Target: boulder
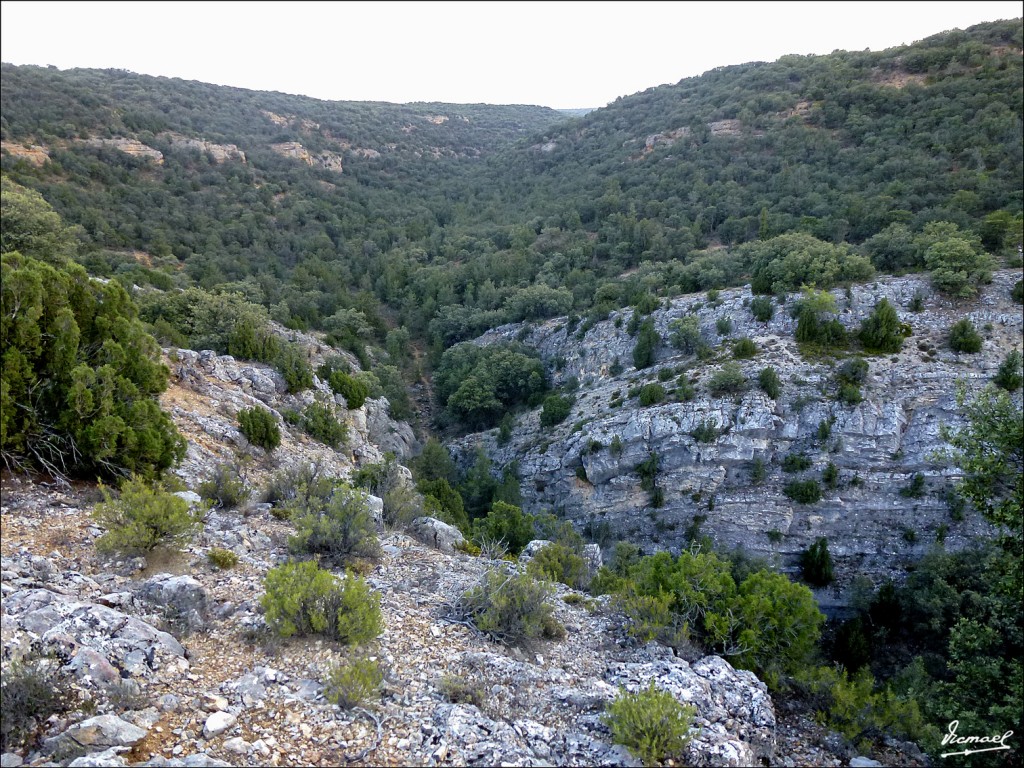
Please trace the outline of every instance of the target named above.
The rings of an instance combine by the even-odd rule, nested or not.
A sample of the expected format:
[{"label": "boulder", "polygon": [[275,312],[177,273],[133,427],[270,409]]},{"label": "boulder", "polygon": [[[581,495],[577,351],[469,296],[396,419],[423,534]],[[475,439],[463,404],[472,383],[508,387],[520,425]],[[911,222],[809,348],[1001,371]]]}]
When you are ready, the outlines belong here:
[{"label": "boulder", "polygon": [[100,751],[122,747],[129,748],[146,736],[147,731],[110,714],[97,716],[75,724],[59,735],[45,740],[43,744],[43,753],[49,755],[60,756],[78,751],[83,747]]},{"label": "boulder", "polygon": [[449,554],[455,553],[466,542],[463,534],[457,528],[435,518],[425,516],[416,518],[410,524],[410,533],[420,541]]}]

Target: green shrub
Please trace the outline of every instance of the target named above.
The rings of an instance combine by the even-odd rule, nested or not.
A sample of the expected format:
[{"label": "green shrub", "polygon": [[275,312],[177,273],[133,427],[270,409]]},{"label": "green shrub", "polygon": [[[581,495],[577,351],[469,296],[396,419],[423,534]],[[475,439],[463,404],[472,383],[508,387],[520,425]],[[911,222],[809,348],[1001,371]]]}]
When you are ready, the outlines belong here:
[{"label": "green shrub", "polygon": [[679,402],[688,402],[693,400],[696,395],[696,391],[692,383],[688,380],[684,374],[680,376],[677,382],[677,386],[675,392],[675,399]]},{"label": "green shrub", "polygon": [[613,606],[624,616],[626,633],[642,643],[668,640],[671,634],[670,628],[676,623],[677,616],[673,611],[673,598],[669,593],[649,594],[641,594],[627,584],[621,582],[615,587],[618,592],[613,600]]},{"label": "green shrub", "polygon": [[756,296],[751,300],[750,308],[754,318],[760,322],[767,322],[772,319],[774,312],[774,306],[770,297],[762,296]]},{"label": "green shrub", "polygon": [[642,387],[638,395],[638,399],[639,405],[645,407],[660,403],[666,398],[666,392],[663,386],[658,383],[648,383]]},{"label": "green shrub", "polygon": [[766,467],[763,458],[758,456],[754,458],[750,470],[749,479],[752,484],[758,484],[764,481],[766,474]]},{"label": "green shrub", "polygon": [[239,556],[234,552],[224,548],[214,547],[209,550],[207,557],[208,561],[215,567],[222,570],[230,569],[236,566],[239,561]]},{"label": "green shrub", "polygon": [[826,486],[831,489],[835,489],[837,487],[839,478],[839,471],[837,466],[830,461],[826,466],[823,472],[822,479]]},{"label": "green shrub", "polygon": [[480,683],[469,681],[462,677],[454,675],[446,675],[440,679],[439,689],[449,702],[471,704],[480,709],[484,707],[488,700],[487,695]]},{"label": "green shrub", "polygon": [[328,383],[333,392],[343,395],[350,410],[354,410],[363,406],[370,393],[370,388],[366,382],[340,370],[334,370],[329,374]]},{"label": "green shrub", "polygon": [[776,371],[773,367],[769,366],[761,370],[758,377],[758,383],[760,388],[772,399],[778,399],[782,389],[782,383]]},{"label": "green shrub", "polygon": [[[0,454],[8,468],[41,470],[57,477],[111,478],[136,473],[152,479],[184,457],[186,444],[169,416],[161,410],[156,397],[167,388],[168,374],[155,339],[145,331],[132,298],[116,280],[105,283],[90,279],[83,268],[70,261],[57,267],[14,251],[5,251],[0,257],[0,304],[3,308],[0,342],[4,362],[0,371]],[[20,239],[5,217],[3,242]],[[40,198],[37,203],[59,228],[59,219]],[[4,199],[8,201],[12,186],[4,178]]]},{"label": "green shrub", "polygon": [[1021,388],[1024,379],[1022,379],[1022,355],[1020,351],[1015,349],[1009,353],[1001,364],[996,374],[993,379],[993,383],[997,386],[1009,392],[1014,392]]},{"label": "green shrub", "polygon": [[198,486],[197,491],[204,500],[210,502],[218,508],[227,509],[233,509],[239,507],[249,498],[250,492],[240,474],[238,467],[228,464],[219,464],[213,471],[210,477],[204,481]]},{"label": "green shrub", "polygon": [[522,550],[534,537],[534,516],[523,513],[520,507],[503,502],[498,501],[493,504],[485,517],[473,520],[473,540],[482,546],[484,541],[495,542],[502,542],[510,554],[518,555]]},{"label": "green shrub", "polygon": [[27,659],[15,658],[4,670],[0,687],[0,751],[5,753],[24,750],[32,747],[38,734],[45,726],[50,717],[72,711],[78,703],[78,693],[70,675],[61,671],[60,664],[56,659],[35,658]]},{"label": "green shrub", "polygon": [[949,341],[949,345],[955,352],[970,353],[976,353],[980,351],[982,346],[982,339],[969,319],[963,318],[950,328]]},{"label": "green shrub", "polygon": [[637,341],[633,351],[633,360],[635,368],[642,369],[654,364],[657,348],[661,341],[661,337],[657,332],[651,320],[645,320],[640,326],[637,336]]},{"label": "green shrub", "polygon": [[658,382],[666,382],[670,380],[675,376],[675,372],[673,368],[669,367],[663,367],[658,372]]},{"label": "green shrub", "polygon": [[374,522],[369,509],[366,492],[343,485],[336,485],[328,498],[315,500],[303,511],[292,516],[296,532],[288,541],[291,552],[316,555],[333,564],[343,564],[355,557],[374,557],[380,553]]},{"label": "green shrub", "polygon": [[565,631],[554,617],[548,599],[552,591],[548,585],[523,572],[508,574],[500,570],[492,570],[485,575],[480,585],[466,592],[461,599],[459,609],[477,628],[503,644],[520,645],[541,637],[553,638]]},{"label": "green shrub", "polygon": [[853,406],[858,404],[863,401],[863,396],[859,387],[854,384],[844,382],[841,384],[837,393],[837,399],[844,404]]},{"label": "green shrub", "polygon": [[358,658],[349,661],[345,664],[334,664],[328,670],[323,685],[323,693],[326,700],[347,710],[358,706],[378,692],[383,681],[383,673],[378,662],[367,658]]},{"label": "green shrub", "polygon": [[859,357],[855,357],[844,361],[837,371],[837,376],[840,381],[857,385],[863,384],[867,380],[867,376],[869,369],[869,365],[867,361]]},{"label": "green shrub", "polygon": [[737,364],[733,362],[726,362],[721,369],[715,372],[710,379],[708,385],[709,392],[714,396],[737,393],[743,390],[746,385],[746,378]]},{"label": "green shrub", "polygon": [[106,487],[100,486],[104,501],[96,506],[93,516],[97,523],[108,530],[95,543],[100,552],[116,552],[126,554],[146,554],[158,546],[175,547],[183,545],[192,538],[201,526],[205,510],[199,509],[191,510],[187,501],[165,490],[159,485],[151,485],[140,477],[134,476],[123,483],[119,496],[115,500]]},{"label": "green shrub", "polygon": [[716,319],[716,330],[719,335],[728,335],[732,330],[733,325],[731,318],[722,316]]},{"label": "green shrub", "polygon": [[782,465],[783,472],[792,473],[802,471],[811,467],[812,463],[811,459],[803,453],[789,453],[783,458]]},{"label": "green shrub", "polygon": [[669,327],[671,344],[685,354],[695,354],[701,349],[707,346],[700,334],[698,318],[693,315],[671,321]]},{"label": "green shrub", "polygon": [[658,764],[668,758],[682,759],[686,748],[691,738],[690,730],[696,710],[693,706],[681,704],[671,693],[656,688],[653,679],[647,689],[632,694],[621,688],[618,697],[607,705],[607,711],[601,720],[610,728],[613,742],[625,746],[646,765]]},{"label": "green shrub", "polygon": [[863,321],[859,334],[859,338],[865,349],[870,352],[889,353],[898,352],[902,347],[904,338],[909,335],[909,327],[901,324],[896,310],[888,300],[883,298],[875,306],[870,316]]},{"label": "green shrub", "polygon": [[821,587],[826,586],[832,582],[834,577],[832,560],[828,547],[827,538],[821,537],[800,555],[800,563],[803,579],[810,584]]},{"label": "green shrub", "polygon": [[271,362],[281,373],[285,380],[288,393],[295,393],[313,387],[313,373],[301,348],[293,344],[284,344]]},{"label": "green shrub", "polygon": [[923,474],[916,472],[908,486],[900,489],[899,494],[905,498],[922,498],[925,494],[926,484],[926,480]]},{"label": "green shrub", "polygon": [[821,492],[820,487],[817,481],[812,479],[804,481],[792,481],[786,484],[783,489],[784,494],[791,499],[799,503],[808,504],[812,504],[818,502],[821,498]]},{"label": "green shrub", "polygon": [[819,422],[817,433],[817,437],[820,442],[825,442],[831,436],[832,422],[829,420],[823,420]]},{"label": "green shrub", "polygon": [[1024,280],[1018,280],[1011,289],[1011,299],[1018,304],[1024,304]]},{"label": "green shrub", "polygon": [[759,350],[755,342],[746,336],[737,340],[733,345],[733,357],[736,359],[748,359],[757,355]]},{"label": "green shrub", "polygon": [[698,443],[713,443],[717,438],[719,433],[717,427],[713,421],[709,420],[703,420],[690,434]]},{"label": "green shrub", "polygon": [[568,546],[559,542],[553,542],[540,549],[527,565],[527,573],[537,578],[560,582],[575,589],[581,589],[585,587],[588,580],[587,566],[582,557]]},{"label": "green shrub", "polygon": [[265,593],[261,601],[268,626],[280,636],[321,634],[345,644],[356,645],[369,641],[379,634],[383,626],[378,595],[370,589],[363,579],[351,573],[341,580],[328,571],[319,568],[314,561],[286,563],[270,570],[264,580]]},{"label": "green shrub", "polygon": [[336,418],[333,406],[326,403],[315,402],[306,406],[302,413],[302,427],[304,431],[316,440],[336,449],[340,447],[347,439],[348,435],[347,426]]},{"label": "green shrub", "polygon": [[542,427],[551,427],[565,420],[570,412],[575,399],[568,396],[555,394],[545,398],[540,416],[540,423]]},{"label": "green shrub", "polygon": [[241,410],[238,415],[240,430],[249,442],[262,448],[267,451],[271,451],[280,445],[281,435],[277,422],[273,415],[267,408],[256,407]]}]

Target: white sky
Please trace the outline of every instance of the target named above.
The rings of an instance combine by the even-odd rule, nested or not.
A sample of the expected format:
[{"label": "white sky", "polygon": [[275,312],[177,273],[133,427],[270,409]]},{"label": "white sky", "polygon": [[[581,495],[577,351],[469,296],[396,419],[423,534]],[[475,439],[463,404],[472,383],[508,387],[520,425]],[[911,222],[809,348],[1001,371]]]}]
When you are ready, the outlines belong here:
[{"label": "white sky", "polygon": [[34,2],[2,0],[2,60],[9,63],[98,68],[112,68],[258,90],[279,91],[333,100],[432,101],[455,103],[536,104],[558,108],[601,107],[617,98],[725,65],[774,60],[786,54],[826,54],[836,50],[880,50],[980,22],[1021,17],[1022,2],[604,2]]}]

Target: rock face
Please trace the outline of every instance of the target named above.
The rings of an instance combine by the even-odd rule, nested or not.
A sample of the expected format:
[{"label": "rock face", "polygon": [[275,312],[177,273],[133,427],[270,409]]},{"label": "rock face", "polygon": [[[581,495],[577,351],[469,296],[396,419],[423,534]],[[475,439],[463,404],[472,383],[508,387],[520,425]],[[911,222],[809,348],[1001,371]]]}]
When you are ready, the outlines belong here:
[{"label": "rock face", "polygon": [[15,143],[4,141],[0,143],[0,152],[8,153],[15,157],[24,159],[36,166],[41,166],[50,160],[47,148],[37,145],[31,145],[27,146]]},{"label": "rock face", "polygon": [[164,134],[174,147],[178,148],[195,149],[209,154],[216,163],[220,164],[232,160],[237,160],[246,164],[246,154],[234,144],[223,145],[210,142],[200,138],[190,137],[171,132]]},{"label": "rock face", "polygon": [[159,165],[163,165],[163,153],[135,139],[120,137],[115,137],[110,139],[89,139],[84,142],[89,146],[110,147],[129,155],[151,159]]},{"label": "rock face", "polygon": [[[527,510],[560,509],[581,529],[677,552],[693,534],[709,535],[724,550],[739,548],[774,561],[784,570],[794,570],[799,554],[819,537],[827,537],[840,586],[857,572],[885,577],[921,556],[940,537],[953,549],[990,532],[986,522],[968,510],[964,518],[945,496],[957,477],[934,456],[941,447],[940,425],[962,425],[954,396],[958,380],[973,392],[989,381],[1007,352],[1022,339],[1022,314],[1008,295],[1021,270],[1002,270],[976,300],[957,305],[932,291],[925,277],[893,278],[834,292],[844,327],[855,333],[878,300],[887,297],[913,332],[897,355],[871,356],[861,404],[847,405],[835,398],[837,359],[803,360],[793,338],[796,322],[787,311],[798,296],[792,294],[767,323],[756,321],[749,308],[750,288],[723,291],[713,304],[704,295],[680,297],[650,315],[662,340],[653,366],[638,372],[631,364],[635,341],[625,330],[632,310],[619,311],[585,332],[571,332],[563,318],[534,326],[515,324],[492,330],[477,341],[483,344],[520,338],[556,368],[555,385],[574,378],[581,384],[570,416],[556,428],[541,429],[537,411],[520,416],[509,444],[498,446],[496,430],[469,436],[451,445],[466,463],[472,461],[477,443],[486,447],[497,468],[518,461]],[[761,350],[753,359],[737,361],[749,383],[744,392],[717,397],[708,394],[707,381],[730,358],[733,340],[749,336]],[[703,363],[669,345],[671,321],[696,315],[704,341],[718,347],[713,360]],[[634,395],[641,384],[661,380],[667,391],[676,388],[680,376],[693,383],[696,398],[641,407]],[[985,337],[982,353],[958,355],[946,343],[950,325],[967,316]],[[823,499],[813,504],[796,503],[783,492],[787,482],[813,480],[819,483]],[[657,459],[656,485],[663,495],[663,506],[655,507],[635,468],[654,454]],[[772,365],[782,381],[782,393],[774,401],[757,387],[758,373]],[[785,456],[805,453],[811,467],[793,474],[782,469]],[[915,496],[910,486],[916,473],[924,476],[924,491]],[[829,464],[839,472],[833,489],[822,476]],[[924,309],[915,313],[906,309],[915,295],[923,297]],[[755,461],[764,462],[764,480],[751,481]],[[733,329],[723,336],[717,332],[718,320],[728,318]]]},{"label": "rock face", "polygon": [[316,166],[339,173],[343,172],[343,160],[342,155],[326,150],[311,154],[300,142],[283,142],[271,145],[271,149],[282,156],[299,160],[310,166]]}]

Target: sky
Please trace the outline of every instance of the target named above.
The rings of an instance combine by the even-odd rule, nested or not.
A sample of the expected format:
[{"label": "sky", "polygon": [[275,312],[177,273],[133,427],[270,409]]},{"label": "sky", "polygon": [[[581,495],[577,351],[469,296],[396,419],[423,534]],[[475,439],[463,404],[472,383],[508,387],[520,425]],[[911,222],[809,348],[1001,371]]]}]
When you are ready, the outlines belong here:
[{"label": "sky", "polygon": [[946,30],[1023,15],[1021,2],[658,2],[190,2],[38,2],[0,1],[0,58],[6,63],[116,69],[265,91],[278,91],[330,100],[515,104],[531,104],[560,108],[597,108],[624,96],[731,64],[775,60],[786,54],[828,54],[835,50],[879,50],[913,42]]}]

